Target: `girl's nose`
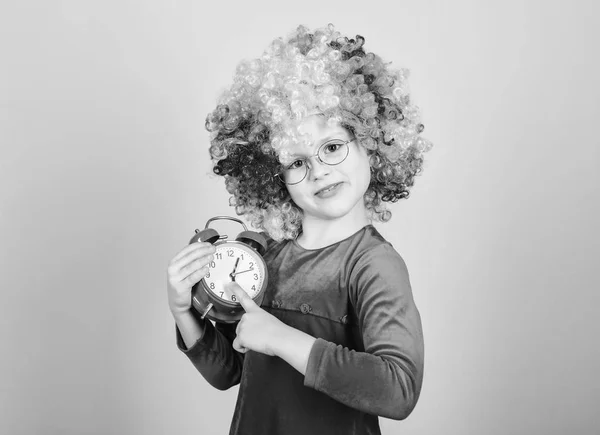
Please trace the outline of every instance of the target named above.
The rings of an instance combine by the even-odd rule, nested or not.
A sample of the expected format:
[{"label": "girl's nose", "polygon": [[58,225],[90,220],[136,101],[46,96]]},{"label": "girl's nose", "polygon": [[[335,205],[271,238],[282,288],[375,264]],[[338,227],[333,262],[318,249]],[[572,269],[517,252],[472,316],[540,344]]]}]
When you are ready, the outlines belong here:
[{"label": "girl's nose", "polygon": [[310,164],[308,169],[310,174],[308,176],[312,179],[317,179],[321,178],[330,172],[331,166],[321,162],[316,156],[312,156],[310,160]]}]

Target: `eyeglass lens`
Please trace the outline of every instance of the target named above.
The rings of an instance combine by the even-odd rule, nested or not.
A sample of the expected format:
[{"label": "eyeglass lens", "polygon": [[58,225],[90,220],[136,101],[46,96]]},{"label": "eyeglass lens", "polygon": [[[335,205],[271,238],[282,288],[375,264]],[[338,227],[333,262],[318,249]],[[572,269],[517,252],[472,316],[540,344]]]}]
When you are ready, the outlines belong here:
[{"label": "eyeglass lens", "polygon": [[[348,143],[351,141],[332,140],[322,144],[316,155],[321,164],[334,165],[340,164],[347,157],[349,150]],[[302,181],[307,175],[309,167],[307,158],[296,160],[282,171],[283,181],[287,184],[296,184]]]}]

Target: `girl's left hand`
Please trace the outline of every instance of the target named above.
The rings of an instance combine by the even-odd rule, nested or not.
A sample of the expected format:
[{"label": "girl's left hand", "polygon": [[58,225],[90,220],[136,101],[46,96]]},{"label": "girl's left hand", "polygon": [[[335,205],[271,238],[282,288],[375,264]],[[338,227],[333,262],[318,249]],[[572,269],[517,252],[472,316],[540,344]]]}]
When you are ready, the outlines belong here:
[{"label": "girl's left hand", "polygon": [[289,327],[274,316],[270,314],[258,306],[236,282],[227,283],[226,287],[234,293],[237,299],[246,312],[242,317],[238,324],[236,331],[237,336],[233,342],[233,347],[237,352],[246,353],[248,349],[268,355],[275,356],[276,343],[284,338]]}]

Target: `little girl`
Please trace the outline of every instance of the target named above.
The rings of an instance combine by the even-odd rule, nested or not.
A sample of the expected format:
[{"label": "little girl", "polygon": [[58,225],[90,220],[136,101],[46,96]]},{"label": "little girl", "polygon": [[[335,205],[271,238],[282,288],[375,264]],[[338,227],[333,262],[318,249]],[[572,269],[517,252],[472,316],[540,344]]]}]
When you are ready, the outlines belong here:
[{"label": "little girl", "polygon": [[241,320],[233,325],[205,321],[191,306],[191,289],[207,272],[215,247],[203,242],[187,245],[173,258],[168,267],[168,300],[176,325],[177,345],[210,384],[221,390],[240,384],[230,434],[284,435],[307,434],[380,434],[378,416],[401,420],[407,417],[417,404],[423,377],[423,341],[420,316],[414,303],[408,273],[402,258],[371,224],[372,220],[388,221],[391,214],[384,203],[406,198],[431,144],[420,136],[423,129],[417,108],[410,104],[405,70],[392,70],[380,57],[364,50],[364,38],[347,39],[330,26],[311,33],[301,25],[289,38],[275,40],[261,58],[239,64],[233,85],[221,98],[219,105],[207,118],[206,127],[211,133],[211,154],[216,175],[223,175],[235,209],[268,237],[268,249],[264,255],[270,280],[260,307],[234,282],[228,285],[246,311]]}]

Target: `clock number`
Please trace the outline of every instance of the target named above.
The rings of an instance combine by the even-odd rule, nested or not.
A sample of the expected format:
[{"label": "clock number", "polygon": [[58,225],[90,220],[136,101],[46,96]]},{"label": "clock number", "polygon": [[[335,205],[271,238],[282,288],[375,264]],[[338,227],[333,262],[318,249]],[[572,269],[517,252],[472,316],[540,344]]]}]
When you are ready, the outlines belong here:
[{"label": "clock number", "polygon": [[221,299],[223,297],[224,293],[225,292],[220,292]]},{"label": "clock number", "polygon": [[216,266],[215,261],[211,261],[209,264],[210,269],[211,268],[214,268]]},{"label": "clock number", "polygon": [[259,278],[257,274],[255,274],[257,273],[253,274],[254,278],[254,280],[258,280]]},{"label": "clock number", "polygon": [[233,257],[234,251],[232,250],[227,250],[228,257]]},{"label": "clock number", "polygon": [[214,290],[215,289],[215,285],[212,281],[210,284],[210,288]]},{"label": "clock number", "polygon": [[253,262],[249,262],[249,267],[252,268],[254,263]]},{"label": "clock number", "polygon": [[205,275],[205,278],[210,278],[210,271],[206,273],[208,274]]},{"label": "clock number", "polygon": [[222,258],[222,253],[216,253],[216,255],[215,255],[217,259],[221,260]]},{"label": "clock number", "polygon": [[237,300],[235,295],[232,295],[231,298],[232,301],[236,301]]},{"label": "clock number", "polygon": [[240,258],[242,259],[240,260],[244,260],[244,256],[242,253]]},{"label": "clock number", "polygon": [[255,291],[256,290],[256,286],[254,284],[251,288],[253,288],[251,289]]}]

